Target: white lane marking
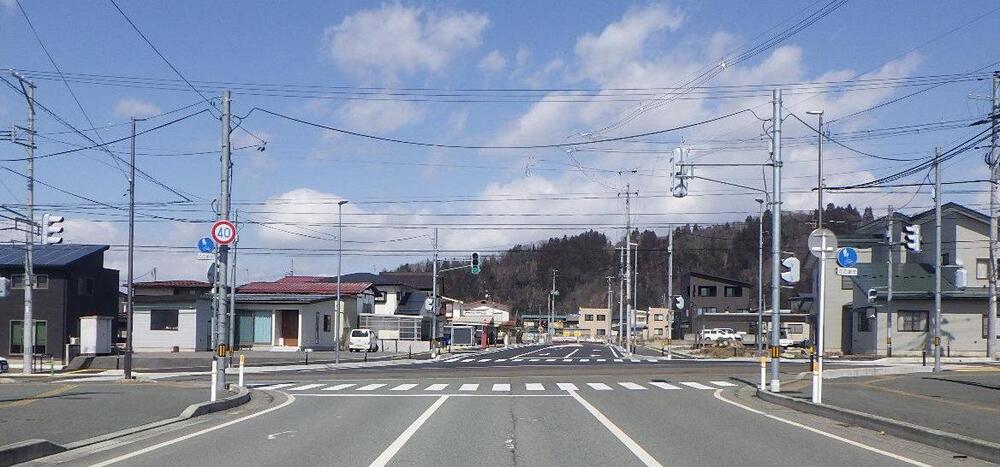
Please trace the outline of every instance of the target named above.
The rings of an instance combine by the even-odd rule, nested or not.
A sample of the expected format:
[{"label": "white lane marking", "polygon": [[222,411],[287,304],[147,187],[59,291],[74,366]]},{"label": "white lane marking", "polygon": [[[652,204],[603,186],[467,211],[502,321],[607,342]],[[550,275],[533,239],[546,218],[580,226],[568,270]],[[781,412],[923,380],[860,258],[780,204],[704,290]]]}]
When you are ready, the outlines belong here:
[{"label": "white lane marking", "polygon": [[564,362],[571,362],[574,360],[569,358],[568,358],[561,360]]},{"label": "white lane marking", "polygon": [[677,386],[667,383],[663,382],[651,381],[653,382],[649,382],[649,384],[666,390],[677,390],[682,389]]},{"label": "white lane marking", "polygon": [[416,384],[411,383],[407,383],[405,384],[401,384],[397,386],[390,389],[392,391],[407,391],[412,389],[418,385]]},{"label": "white lane marking", "polygon": [[546,362],[553,362],[557,360],[554,358],[548,358],[550,359],[545,359]]},{"label": "white lane marking", "polygon": [[598,362],[606,362],[607,360],[602,358],[595,360]]},{"label": "white lane marking", "polygon": [[[429,393],[355,393],[330,393],[326,394],[312,393],[297,394],[298,398],[310,397],[347,398],[416,398],[439,397],[441,394]],[[558,394],[518,394],[500,392],[496,393],[460,393],[448,394],[452,397],[500,397],[515,398],[519,397],[534,398],[557,397],[569,397],[568,394],[556,393]]]},{"label": "white lane marking", "polygon": [[697,382],[680,382],[680,384],[696,389],[708,390],[709,389],[715,389],[715,388],[707,386]]},{"label": "white lane marking", "polygon": [[531,351],[520,354],[513,357],[511,358],[516,359],[517,359],[530,354],[544,350],[549,347],[541,347],[541,348]]},{"label": "white lane marking", "polygon": [[659,361],[656,359],[647,359],[647,362],[650,362],[655,363]]},{"label": "white lane marking", "polygon": [[641,361],[641,360],[633,358],[629,360],[631,361],[629,362],[636,363],[640,363]]},{"label": "white lane marking", "polygon": [[630,390],[645,390],[646,388],[638,384],[630,382],[619,382],[618,384],[623,387]]},{"label": "white lane marking", "polygon": [[464,363],[470,362],[474,362],[477,360],[475,359],[465,359],[460,361]]},{"label": "white lane marking", "polygon": [[285,388],[292,386],[294,386],[294,383],[286,383],[284,384],[278,384],[267,386],[255,388],[255,389],[268,390],[275,390]]},{"label": "white lane marking", "polygon": [[789,420],[769,414],[734,401],[721,396],[723,389],[716,389],[714,393],[714,397],[719,400],[759,415],[819,434],[820,435],[833,439],[873,452],[904,462],[923,467],[930,467],[929,465],[909,458],[886,451],[855,441],[822,431],[816,428],[811,427]]},{"label": "white lane marking", "polygon": [[579,348],[578,348],[576,349],[575,349],[571,352],[569,354],[565,355],[565,358],[569,358],[570,357],[574,354],[579,351]]},{"label": "white lane marking", "polygon": [[607,390],[611,390],[613,389],[609,386],[603,383],[587,383],[587,385],[596,390],[607,391]]},{"label": "white lane marking", "polygon": [[287,400],[277,406],[273,407],[233,420],[189,434],[157,444],[110,459],[101,463],[95,464],[90,467],[103,467],[121,462],[158,449],[171,445],[217,430],[228,427],[233,425],[283,408],[295,401],[295,397],[291,395],[287,395]]},{"label": "white lane marking", "polygon": [[535,358],[533,359],[529,359],[529,362],[536,362],[540,360],[541,359]]},{"label": "white lane marking", "polygon": [[526,390],[531,391],[541,391],[545,390],[543,384],[539,383],[527,383],[526,386]]},{"label": "white lane marking", "polygon": [[511,384],[501,383],[497,383],[492,385],[492,391],[497,392],[509,392],[511,388]]},{"label": "white lane marking", "polygon": [[289,391],[303,391],[320,387],[326,385],[324,384],[309,384],[305,385],[286,389]]},{"label": "white lane marking", "polygon": [[[616,358],[620,356],[614,347],[609,345],[610,351],[611,349],[612,356]],[[616,361],[618,361],[617,359]]]},{"label": "white lane marking", "polygon": [[500,362],[504,362],[508,360],[509,359],[503,358],[502,359],[498,359],[495,361]]},{"label": "white lane marking", "polygon": [[589,362],[590,360],[586,358],[582,359],[580,359],[580,362]]},{"label": "white lane marking", "polygon": [[483,359],[480,359],[479,362],[488,362],[492,360],[493,359],[487,358]]},{"label": "white lane marking", "polygon": [[603,414],[585,400],[575,391],[569,391],[569,394],[585,408],[638,458],[644,465],[654,467],[662,467],[662,465],[646,451]]},{"label": "white lane marking", "polygon": [[450,385],[442,383],[437,383],[439,384],[433,384],[429,386],[424,390],[426,391],[441,391],[448,387]]},{"label": "white lane marking", "polygon": [[472,383],[468,383],[466,384],[462,384],[459,389],[461,391],[474,391],[478,390],[479,384]]},{"label": "white lane marking", "polygon": [[324,387],[323,391],[337,391],[345,389],[356,385],[353,383],[345,383],[343,384],[339,384],[325,388]]},{"label": "white lane marking", "polygon": [[618,362],[619,363],[623,362],[623,359],[619,359],[618,358],[614,359],[614,362]]},{"label": "white lane marking", "polygon": [[720,387],[735,387],[738,385],[725,381],[710,381],[710,383]]},{"label": "white lane marking", "polygon": [[372,391],[382,387],[386,386],[386,384],[378,383],[374,383],[376,384],[368,384],[368,385],[357,388],[358,391]]},{"label": "white lane marking", "polygon": [[404,445],[449,397],[448,395],[443,395],[426,410],[389,445],[370,465],[370,467],[382,467],[388,464],[389,462]]},{"label": "white lane marking", "polygon": [[577,387],[575,384],[571,383],[557,383],[557,387],[561,390],[571,391],[575,391],[579,389]]},{"label": "white lane marking", "polygon": [[521,359],[515,358],[510,361],[514,362],[520,362],[524,360]]}]

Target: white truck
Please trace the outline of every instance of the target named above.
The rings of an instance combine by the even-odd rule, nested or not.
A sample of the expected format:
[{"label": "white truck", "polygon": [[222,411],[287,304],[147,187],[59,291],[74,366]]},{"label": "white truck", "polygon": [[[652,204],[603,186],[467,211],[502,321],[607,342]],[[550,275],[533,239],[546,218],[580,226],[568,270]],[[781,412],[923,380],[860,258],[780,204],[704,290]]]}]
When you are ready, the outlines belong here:
[{"label": "white truck", "polygon": [[370,329],[363,328],[352,330],[349,339],[349,351],[356,352],[377,352],[379,348],[378,345],[378,341],[375,332]]}]

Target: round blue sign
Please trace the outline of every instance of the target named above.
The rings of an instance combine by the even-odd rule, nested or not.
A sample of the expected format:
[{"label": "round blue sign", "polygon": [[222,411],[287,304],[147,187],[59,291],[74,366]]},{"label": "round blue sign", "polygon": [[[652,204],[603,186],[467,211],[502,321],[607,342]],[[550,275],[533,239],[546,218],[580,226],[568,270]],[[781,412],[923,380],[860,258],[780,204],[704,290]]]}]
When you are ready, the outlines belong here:
[{"label": "round blue sign", "polygon": [[204,253],[211,253],[215,248],[215,244],[211,238],[205,237],[198,241],[197,245],[199,252]]},{"label": "round blue sign", "polygon": [[837,262],[839,266],[847,268],[848,267],[852,267],[857,264],[858,260],[858,254],[856,249],[852,247],[843,247],[838,251],[837,258]]}]

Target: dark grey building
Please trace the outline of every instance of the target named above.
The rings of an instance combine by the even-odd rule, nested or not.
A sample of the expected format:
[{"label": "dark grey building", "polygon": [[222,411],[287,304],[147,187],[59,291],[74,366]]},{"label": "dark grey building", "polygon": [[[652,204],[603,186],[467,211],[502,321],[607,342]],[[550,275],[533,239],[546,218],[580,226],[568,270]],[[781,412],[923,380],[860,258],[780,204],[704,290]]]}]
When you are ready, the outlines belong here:
[{"label": "dark grey building", "polygon": [[[34,249],[34,272],[36,276],[36,287],[33,294],[33,316],[35,332],[35,354],[51,355],[57,359],[62,359],[65,344],[69,343],[70,337],[79,337],[80,318],[84,316],[103,316],[116,317],[119,304],[119,270],[104,268],[104,252],[110,248],[106,245],[36,245]],[[9,356],[22,355],[24,303],[24,245],[2,245],[0,249],[0,275],[13,281],[11,293],[0,301],[0,354]]]},{"label": "dark grey building", "polygon": [[681,277],[681,292],[686,298],[686,312],[678,330],[690,339],[703,329],[721,327],[731,328],[740,332],[751,332],[751,324],[756,325],[756,313],[751,313],[751,284],[733,279],[696,272],[690,272]]}]

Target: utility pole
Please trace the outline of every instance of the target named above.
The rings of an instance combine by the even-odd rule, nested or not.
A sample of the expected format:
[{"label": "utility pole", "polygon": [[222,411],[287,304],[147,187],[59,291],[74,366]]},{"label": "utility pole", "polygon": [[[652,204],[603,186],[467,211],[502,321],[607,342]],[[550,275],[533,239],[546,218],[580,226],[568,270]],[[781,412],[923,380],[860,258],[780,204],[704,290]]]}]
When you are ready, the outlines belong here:
[{"label": "utility pole", "polygon": [[[232,169],[230,136],[232,131],[230,106],[231,100],[229,90],[222,92],[221,133],[220,195],[218,203],[220,220],[228,220],[230,216],[231,184],[231,173]],[[227,297],[228,275],[228,245],[220,245],[218,249],[218,265],[216,269],[217,313],[216,323],[217,345],[225,345],[228,341],[227,311],[229,307]],[[218,362],[216,378],[219,388],[225,388],[225,378],[226,358],[217,352],[216,358]]]},{"label": "utility pole", "polygon": [[772,392],[780,392],[780,305],[781,279],[780,275],[781,265],[780,235],[781,227],[780,223],[781,201],[781,169],[782,165],[781,154],[782,94],[781,88],[773,90],[773,110],[772,121],[773,125],[772,142],[773,175],[772,188],[772,200],[773,204],[772,217],[772,261],[771,306],[772,310],[771,323],[771,341],[772,355],[770,371]]},{"label": "utility pole", "polygon": [[990,120],[992,129],[991,133],[990,180],[990,229],[989,240],[990,244],[989,259],[989,306],[987,320],[987,358],[997,358],[997,274],[998,245],[997,234],[998,225],[997,212],[1000,207],[1000,196],[998,192],[998,159],[1000,159],[1000,150],[998,150],[998,139],[1000,135],[998,128],[998,120],[1000,120],[1000,72],[994,72],[992,83],[992,102]]},{"label": "utility pole", "polygon": [[134,302],[134,226],[135,204],[135,172],[136,164],[135,155],[136,119],[133,115],[131,119],[129,193],[129,214],[127,268],[127,303],[126,326],[126,347],[124,359],[124,380],[132,380],[133,336]]},{"label": "utility pole", "polygon": [[608,275],[610,276],[606,276],[608,289],[607,292],[607,303],[608,315],[607,330],[608,334],[605,338],[610,339],[611,327],[610,325],[612,320],[610,319],[612,314],[612,302],[613,298],[612,281],[613,275]]},{"label": "utility pole", "polygon": [[757,356],[761,356],[763,352],[763,302],[763,242],[763,234],[764,222],[763,218],[765,201],[764,199],[755,199],[759,204],[759,233],[758,237],[759,242],[758,255],[758,275],[757,300],[758,304],[757,321],[757,330],[755,338]]},{"label": "utility pole", "polygon": [[349,200],[342,200],[338,202],[338,252],[337,275],[335,321],[335,363],[340,364],[340,351],[342,344],[342,334],[343,330],[342,317],[341,285],[342,273],[343,234],[342,224],[342,215],[343,207]]},{"label": "utility pole", "polygon": [[893,220],[894,214],[893,207],[890,205],[888,209],[887,233],[886,234],[888,251],[887,260],[887,290],[886,313],[887,318],[886,335],[887,357],[892,357],[893,309],[892,310],[893,290],[893,251],[895,247],[893,241]]},{"label": "utility pole", "polygon": [[431,339],[432,344],[436,349],[437,314],[439,309],[438,304],[437,278],[438,274],[438,229],[436,226],[434,230],[433,245],[434,249],[432,269],[433,278],[432,279],[432,292]]},{"label": "utility pole", "polygon": [[550,338],[554,338],[554,329],[553,325],[555,318],[555,298],[558,293],[556,289],[556,275],[558,271],[557,269],[552,269],[552,287],[550,293],[550,301],[551,305],[550,307],[549,330]]},{"label": "utility pole", "polygon": [[[634,304],[629,302],[632,296],[631,245],[631,232],[630,199],[633,194],[638,195],[638,192],[632,193],[630,184],[626,184],[626,189],[624,193],[618,193],[619,197],[625,195],[625,201],[626,226],[625,239],[625,255],[624,259],[625,269],[624,273],[625,287],[624,297],[625,305],[625,319],[627,327],[625,333],[625,344],[627,353],[631,354],[631,344],[633,321],[633,308]],[[620,329],[623,323],[620,321]]]},{"label": "utility pole", "polygon": [[668,312],[668,323],[667,338],[668,342],[672,339],[674,307],[675,307],[673,292],[673,239],[675,227],[671,226],[668,235],[668,246],[667,250],[668,254],[667,292]]},{"label": "utility pole", "polygon": [[618,342],[620,346],[624,346],[624,328],[625,318],[624,314],[625,290],[625,276],[624,271],[625,263],[625,254],[624,247],[619,248],[620,257],[619,268],[619,317]]},{"label": "utility pole", "polygon": [[941,348],[940,344],[941,328],[941,282],[942,278],[941,235],[942,231],[941,220],[941,186],[939,152],[939,148],[935,148],[934,160],[935,182],[934,198],[935,204],[935,303],[933,338],[934,365],[933,372],[939,372],[942,370],[941,365]]},{"label": "utility pole", "polygon": [[[35,278],[33,272],[33,260],[34,232],[35,224],[33,215],[34,205],[34,156],[35,144],[34,140],[35,132],[34,84],[15,73],[14,77],[18,79],[23,93],[27,100],[28,117],[26,130],[28,139],[25,145],[27,149],[27,210],[26,217],[29,223],[25,238],[25,278],[23,283],[24,299],[23,334],[22,341],[23,363],[23,373],[28,374],[33,373],[32,360],[34,348],[33,301],[33,289],[35,285]],[[16,143],[16,138],[12,131],[11,137]]]}]

